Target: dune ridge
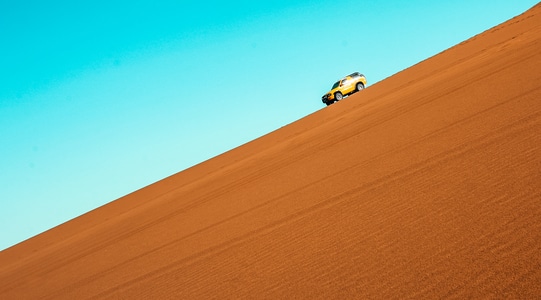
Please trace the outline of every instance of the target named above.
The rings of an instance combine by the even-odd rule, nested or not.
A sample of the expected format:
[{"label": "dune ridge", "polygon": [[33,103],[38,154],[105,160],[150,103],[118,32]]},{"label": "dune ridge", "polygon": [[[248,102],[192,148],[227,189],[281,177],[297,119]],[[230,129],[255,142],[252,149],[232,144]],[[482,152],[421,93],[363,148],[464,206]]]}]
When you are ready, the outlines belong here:
[{"label": "dune ridge", "polygon": [[262,137],[135,192],[12,247],[0,252],[0,299],[121,299],[304,298],[333,299],[362,298],[539,298],[541,294],[541,71],[541,4],[524,13],[394,75],[354,95]]}]

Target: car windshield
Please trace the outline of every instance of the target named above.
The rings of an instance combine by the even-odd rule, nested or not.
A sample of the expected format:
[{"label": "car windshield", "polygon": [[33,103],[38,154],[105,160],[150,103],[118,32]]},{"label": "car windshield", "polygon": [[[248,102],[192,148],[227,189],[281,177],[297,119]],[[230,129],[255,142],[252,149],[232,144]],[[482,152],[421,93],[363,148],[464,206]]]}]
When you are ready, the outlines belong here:
[{"label": "car windshield", "polygon": [[331,89],[335,89],[335,88],[339,87],[340,81],[337,81],[332,87]]}]

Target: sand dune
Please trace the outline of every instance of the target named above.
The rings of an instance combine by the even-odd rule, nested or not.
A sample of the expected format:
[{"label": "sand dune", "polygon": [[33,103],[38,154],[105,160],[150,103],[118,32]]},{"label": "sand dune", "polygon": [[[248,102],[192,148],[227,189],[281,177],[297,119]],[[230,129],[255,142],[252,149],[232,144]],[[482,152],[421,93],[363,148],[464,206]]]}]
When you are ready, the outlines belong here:
[{"label": "sand dune", "polygon": [[258,139],[117,200],[15,246],[0,252],[0,299],[107,299],[316,298],[320,299],[373,298],[540,298],[541,290],[541,4],[527,12],[374,85],[361,92]]}]

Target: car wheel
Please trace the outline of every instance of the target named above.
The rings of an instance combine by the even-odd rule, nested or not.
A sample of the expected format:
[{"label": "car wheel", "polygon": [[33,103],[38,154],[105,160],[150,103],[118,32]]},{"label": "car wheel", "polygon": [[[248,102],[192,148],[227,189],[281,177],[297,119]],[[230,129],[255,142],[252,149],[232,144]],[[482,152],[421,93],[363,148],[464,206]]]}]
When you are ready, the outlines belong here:
[{"label": "car wheel", "polygon": [[334,103],[334,101],[330,100],[329,100],[324,103],[328,106]]},{"label": "car wheel", "polygon": [[364,85],[363,83],[359,82],[356,84],[356,90],[357,92],[363,90],[365,86]]},{"label": "car wheel", "polygon": [[341,92],[336,92],[335,94],[335,98],[338,102],[339,101],[343,99],[343,96]]}]

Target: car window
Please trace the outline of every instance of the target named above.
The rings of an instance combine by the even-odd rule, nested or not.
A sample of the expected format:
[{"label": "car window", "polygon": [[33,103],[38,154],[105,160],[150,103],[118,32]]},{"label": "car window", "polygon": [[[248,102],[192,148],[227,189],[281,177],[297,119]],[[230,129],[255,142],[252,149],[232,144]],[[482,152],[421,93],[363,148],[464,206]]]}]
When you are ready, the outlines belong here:
[{"label": "car window", "polygon": [[340,81],[337,81],[332,87],[331,89],[335,89],[336,88],[340,85]]}]

